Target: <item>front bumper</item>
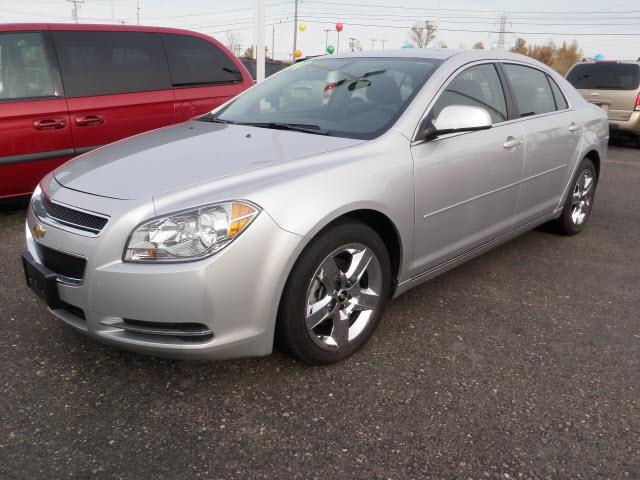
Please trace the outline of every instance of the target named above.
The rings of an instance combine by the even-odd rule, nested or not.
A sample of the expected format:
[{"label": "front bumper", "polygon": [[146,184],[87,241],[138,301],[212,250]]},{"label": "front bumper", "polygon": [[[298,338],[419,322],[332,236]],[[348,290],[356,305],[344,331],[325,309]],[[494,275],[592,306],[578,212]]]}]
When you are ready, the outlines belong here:
[{"label": "front bumper", "polygon": [[[80,331],[104,343],[147,354],[171,358],[218,359],[266,355],[272,351],[274,328],[280,296],[289,271],[302,247],[301,237],[281,229],[266,212],[261,212],[249,228],[230,245],[214,256],[200,261],[176,264],[135,264],[122,262],[121,257],[129,233],[141,219],[152,215],[148,208],[138,205],[125,205],[126,201],[105,199],[61,188],[56,194],[59,200],[71,206],[102,203],[96,210],[112,215],[112,220],[97,237],[83,236],[44,222],[29,208],[26,223],[27,249],[36,262],[40,261],[38,244],[86,259],[86,268],[82,284],[72,285],[58,282],[58,295],[65,307],[49,309],[56,317]],[[183,324],[200,325],[212,334],[196,339],[166,333]],[[37,223],[44,225],[47,234],[36,242],[31,232]],[[125,319],[147,327],[140,329],[121,328]],[[131,211],[117,219],[115,214],[119,211]]]}]

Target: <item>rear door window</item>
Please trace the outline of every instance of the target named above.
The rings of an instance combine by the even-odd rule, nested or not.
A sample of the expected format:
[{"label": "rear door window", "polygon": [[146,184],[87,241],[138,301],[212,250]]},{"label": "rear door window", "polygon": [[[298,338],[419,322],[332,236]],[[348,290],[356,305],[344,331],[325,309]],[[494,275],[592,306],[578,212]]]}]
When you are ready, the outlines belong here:
[{"label": "rear door window", "polygon": [[170,89],[171,85],[168,67],[159,35],[145,32],[96,32],[74,31],[52,31],[59,59],[66,96],[71,97],[81,97],[129,93]]},{"label": "rear door window", "polygon": [[575,65],[567,75],[567,80],[577,89],[614,90],[635,90],[639,88],[640,84],[640,66],[636,64],[625,64],[601,62],[603,63],[585,64],[581,64]]},{"label": "rear door window", "polygon": [[548,80],[551,86],[552,91],[555,99],[556,105],[557,110],[564,110],[568,108],[568,104],[564,95],[560,89],[557,84],[552,78],[548,77]]},{"label": "rear door window", "polygon": [[169,62],[173,86],[178,87],[225,84],[242,82],[243,76],[228,56],[221,50],[211,43],[203,39],[186,35],[170,34],[161,34]]},{"label": "rear door window", "polygon": [[48,62],[45,44],[42,34],[38,32],[18,32],[14,33],[0,33],[0,100],[8,100],[49,97],[54,95],[54,89],[50,66]]},{"label": "rear door window", "polygon": [[556,107],[555,102],[551,88],[545,73],[534,68],[513,64],[503,64],[503,68],[510,82],[515,98],[518,109],[519,116],[524,117],[556,111]]}]

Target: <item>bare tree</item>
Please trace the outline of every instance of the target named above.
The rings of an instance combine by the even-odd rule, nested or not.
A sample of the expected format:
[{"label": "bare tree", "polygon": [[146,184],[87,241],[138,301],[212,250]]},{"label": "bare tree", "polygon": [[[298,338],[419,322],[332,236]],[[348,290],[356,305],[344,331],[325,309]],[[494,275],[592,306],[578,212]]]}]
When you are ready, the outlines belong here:
[{"label": "bare tree", "polygon": [[[248,46],[250,47],[246,48],[242,56],[244,58],[254,58],[254,53],[253,46]],[[265,57],[269,58],[269,51],[268,47],[265,46]]]},{"label": "bare tree", "polygon": [[236,55],[239,55],[241,44],[241,35],[239,32],[235,32],[227,31],[225,35],[226,36],[226,40],[225,44],[230,51]]},{"label": "bare tree", "polygon": [[410,44],[413,44],[417,48],[425,48],[436,38],[437,27],[432,21],[425,21],[424,24],[416,23],[409,31]]},{"label": "bare tree", "polygon": [[472,48],[475,49],[485,49],[484,43],[481,41],[479,41],[475,43]]}]

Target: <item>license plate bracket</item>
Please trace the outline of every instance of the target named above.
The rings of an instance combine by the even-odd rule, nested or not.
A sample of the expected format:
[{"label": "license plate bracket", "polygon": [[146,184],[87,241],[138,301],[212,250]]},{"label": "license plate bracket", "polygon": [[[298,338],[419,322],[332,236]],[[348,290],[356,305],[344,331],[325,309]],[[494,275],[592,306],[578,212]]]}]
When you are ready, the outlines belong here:
[{"label": "license plate bracket", "polygon": [[22,253],[22,261],[25,278],[27,284],[49,308],[54,309],[62,308],[62,302],[60,299],[58,291],[57,274],[46,267],[36,262],[33,257],[29,252]]}]

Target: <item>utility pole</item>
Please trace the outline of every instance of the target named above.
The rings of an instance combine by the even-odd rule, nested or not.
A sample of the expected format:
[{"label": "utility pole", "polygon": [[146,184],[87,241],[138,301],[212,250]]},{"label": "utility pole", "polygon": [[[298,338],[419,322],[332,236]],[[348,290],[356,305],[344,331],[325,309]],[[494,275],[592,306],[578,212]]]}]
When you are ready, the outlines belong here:
[{"label": "utility pole", "polygon": [[298,6],[299,0],[294,0],[294,19],[293,30],[294,28],[293,35],[293,52],[292,50],[293,55],[293,59],[295,62],[295,53],[297,49],[297,41],[298,19]]},{"label": "utility pole", "polygon": [[78,12],[79,7],[83,4],[84,4],[84,0],[65,0],[68,2],[72,4],[73,4],[72,13],[72,19],[76,22],[74,23],[79,23]]},{"label": "utility pole", "polygon": [[351,52],[354,52],[355,50],[355,43],[357,39],[354,37],[349,37],[349,47]]},{"label": "utility pole", "polygon": [[385,45],[387,41],[387,39],[382,39],[380,40],[382,44],[382,50],[386,49],[385,48]]},{"label": "utility pole", "polygon": [[140,23],[140,2],[138,1],[136,2],[137,18],[137,24],[139,27]]},{"label": "utility pole", "polygon": [[371,50],[375,50],[374,49],[375,42],[378,40],[375,38],[371,38]]},{"label": "utility pole", "polygon": [[274,59],[275,45],[275,24],[272,24],[272,42],[271,57],[272,61]]},{"label": "utility pole", "polygon": [[328,38],[329,32],[333,31],[332,30],[331,28],[328,28],[323,30],[325,33],[325,53],[328,46]]}]

